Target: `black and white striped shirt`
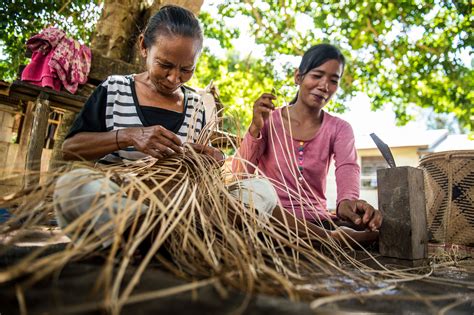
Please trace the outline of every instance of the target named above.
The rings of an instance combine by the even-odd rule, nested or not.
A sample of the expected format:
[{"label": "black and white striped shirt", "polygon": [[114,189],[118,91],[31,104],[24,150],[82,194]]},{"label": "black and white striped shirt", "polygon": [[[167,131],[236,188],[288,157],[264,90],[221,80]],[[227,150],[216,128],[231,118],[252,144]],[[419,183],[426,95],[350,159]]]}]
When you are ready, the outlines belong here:
[{"label": "black and white striped shirt", "polygon": [[[184,113],[177,113],[163,109],[144,106],[139,105],[134,86],[134,80],[133,75],[112,75],[103,82],[89,98],[70,131],[68,137],[80,132],[87,131],[93,132],[102,131],[109,131],[133,127],[149,126],[159,124],[176,133],[182,142],[196,142],[205,123],[205,112],[199,95],[187,87],[183,87],[184,97]],[[133,147],[129,147],[111,153],[103,157],[100,161],[107,163],[115,163],[124,160],[134,160],[145,157],[144,153],[138,151]]]}]

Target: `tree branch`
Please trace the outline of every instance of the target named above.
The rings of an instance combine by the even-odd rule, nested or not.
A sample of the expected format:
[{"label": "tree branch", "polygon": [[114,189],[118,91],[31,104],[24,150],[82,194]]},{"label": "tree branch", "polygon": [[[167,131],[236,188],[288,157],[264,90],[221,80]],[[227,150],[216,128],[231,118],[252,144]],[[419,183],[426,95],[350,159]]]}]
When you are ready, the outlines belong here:
[{"label": "tree branch", "polygon": [[261,26],[262,28],[262,19],[259,13],[253,5],[253,1],[248,0],[244,0],[245,3],[250,5],[252,9],[252,13],[255,17],[255,19],[260,28]]},{"label": "tree branch", "polygon": [[369,18],[366,19],[367,23],[367,29],[375,35],[375,39],[378,44],[383,48],[384,48],[387,53],[390,57],[394,59],[394,56],[392,51],[384,44],[382,40],[379,39],[379,35],[378,33],[373,26]]},{"label": "tree branch", "polygon": [[71,0],[68,0],[58,11],[57,13],[59,14],[70,4]]},{"label": "tree branch", "polygon": [[441,52],[435,49],[419,43],[416,43],[416,47],[417,47],[422,50],[426,51],[434,55],[439,56]]}]

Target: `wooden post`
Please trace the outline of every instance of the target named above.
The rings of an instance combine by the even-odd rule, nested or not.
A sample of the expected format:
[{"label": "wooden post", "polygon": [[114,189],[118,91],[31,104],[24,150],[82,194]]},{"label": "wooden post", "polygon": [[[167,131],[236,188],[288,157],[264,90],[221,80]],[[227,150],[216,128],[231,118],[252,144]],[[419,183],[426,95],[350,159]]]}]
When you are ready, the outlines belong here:
[{"label": "wooden post", "polygon": [[29,140],[32,126],[33,122],[34,112],[34,102],[28,101],[25,109],[24,116],[21,126],[20,132],[19,145],[16,161],[17,161],[18,165],[23,165],[20,167],[24,168],[26,164],[26,158]]},{"label": "wooden post", "polygon": [[49,168],[50,170],[54,170],[56,168],[61,166],[63,161],[62,155],[63,155],[62,149],[62,145],[68,132],[76,117],[76,113],[70,111],[66,111],[63,115],[59,126],[57,132],[52,153],[51,156]]},{"label": "wooden post", "polygon": [[411,167],[397,167],[395,168],[381,169],[377,171],[378,193],[378,203],[383,215],[383,223],[380,230],[379,241],[379,248],[381,255],[399,259],[418,260],[427,258],[427,239],[428,241],[425,197],[424,190],[423,171],[419,169]]},{"label": "wooden post", "polygon": [[39,174],[41,166],[41,157],[44,144],[50,109],[48,98],[48,94],[41,92],[35,102],[34,115],[27,151],[26,160],[26,174],[25,183],[27,187],[35,185],[39,183]]}]

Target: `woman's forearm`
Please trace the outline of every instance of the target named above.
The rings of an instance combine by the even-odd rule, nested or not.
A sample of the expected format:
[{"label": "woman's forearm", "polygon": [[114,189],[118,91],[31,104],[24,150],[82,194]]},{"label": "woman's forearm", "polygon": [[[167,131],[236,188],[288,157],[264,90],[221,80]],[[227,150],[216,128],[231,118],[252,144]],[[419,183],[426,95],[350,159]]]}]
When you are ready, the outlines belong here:
[{"label": "woman's forearm", "polygon": [[65,140],[62,147],[64,160],[96,160],[103,157],[108,154],[130,145],[128,142],[126,135],[126,130],[115,130],[108,132],[81,132]]},{"label": "woman's forearm", "polygon": [[248,131],[252,137],[257,138],[259,138],[261,130],[261,128],[258,128],[255,124],[251,123],[251,125],[249,127]]},{"label": "woman's forearm", "polygon": [[[292,230],[300,237],[308,238],[312,240],[317,240],[319,236],[322,239],[326,239],[330,237],[332,232],[325,229],[307,221],[306,222],[296,219],[294,215],[291,214],[286,210],[277,206],[274,210],[272,216],[278,223]],[[317,237],[314,236],[317,235]]]},{"label": "woman's forearm", "polygon": [[265,140],[260,136],[260,138],[256,138],[249,132],[247,132],[232,162],[232,169],[234,173],[246,173],[253,174],[255,170],[255,166],[253,166],[258,164],[258,160],[263,153],[264,143]]}]

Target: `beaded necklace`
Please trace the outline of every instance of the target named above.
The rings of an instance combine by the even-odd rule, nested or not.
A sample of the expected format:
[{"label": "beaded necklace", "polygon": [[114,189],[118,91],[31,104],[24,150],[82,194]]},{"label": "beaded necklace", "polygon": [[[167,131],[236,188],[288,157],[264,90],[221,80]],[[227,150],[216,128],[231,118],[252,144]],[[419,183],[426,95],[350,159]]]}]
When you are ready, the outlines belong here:
[{"label": "beaded necklace", "polygon": [[304,180],[303,179],[303,169],[304,151],[304,141],[300,141],[299,143],[298,152],[298,168],[300,173],[298,179],[300,181]]}]

